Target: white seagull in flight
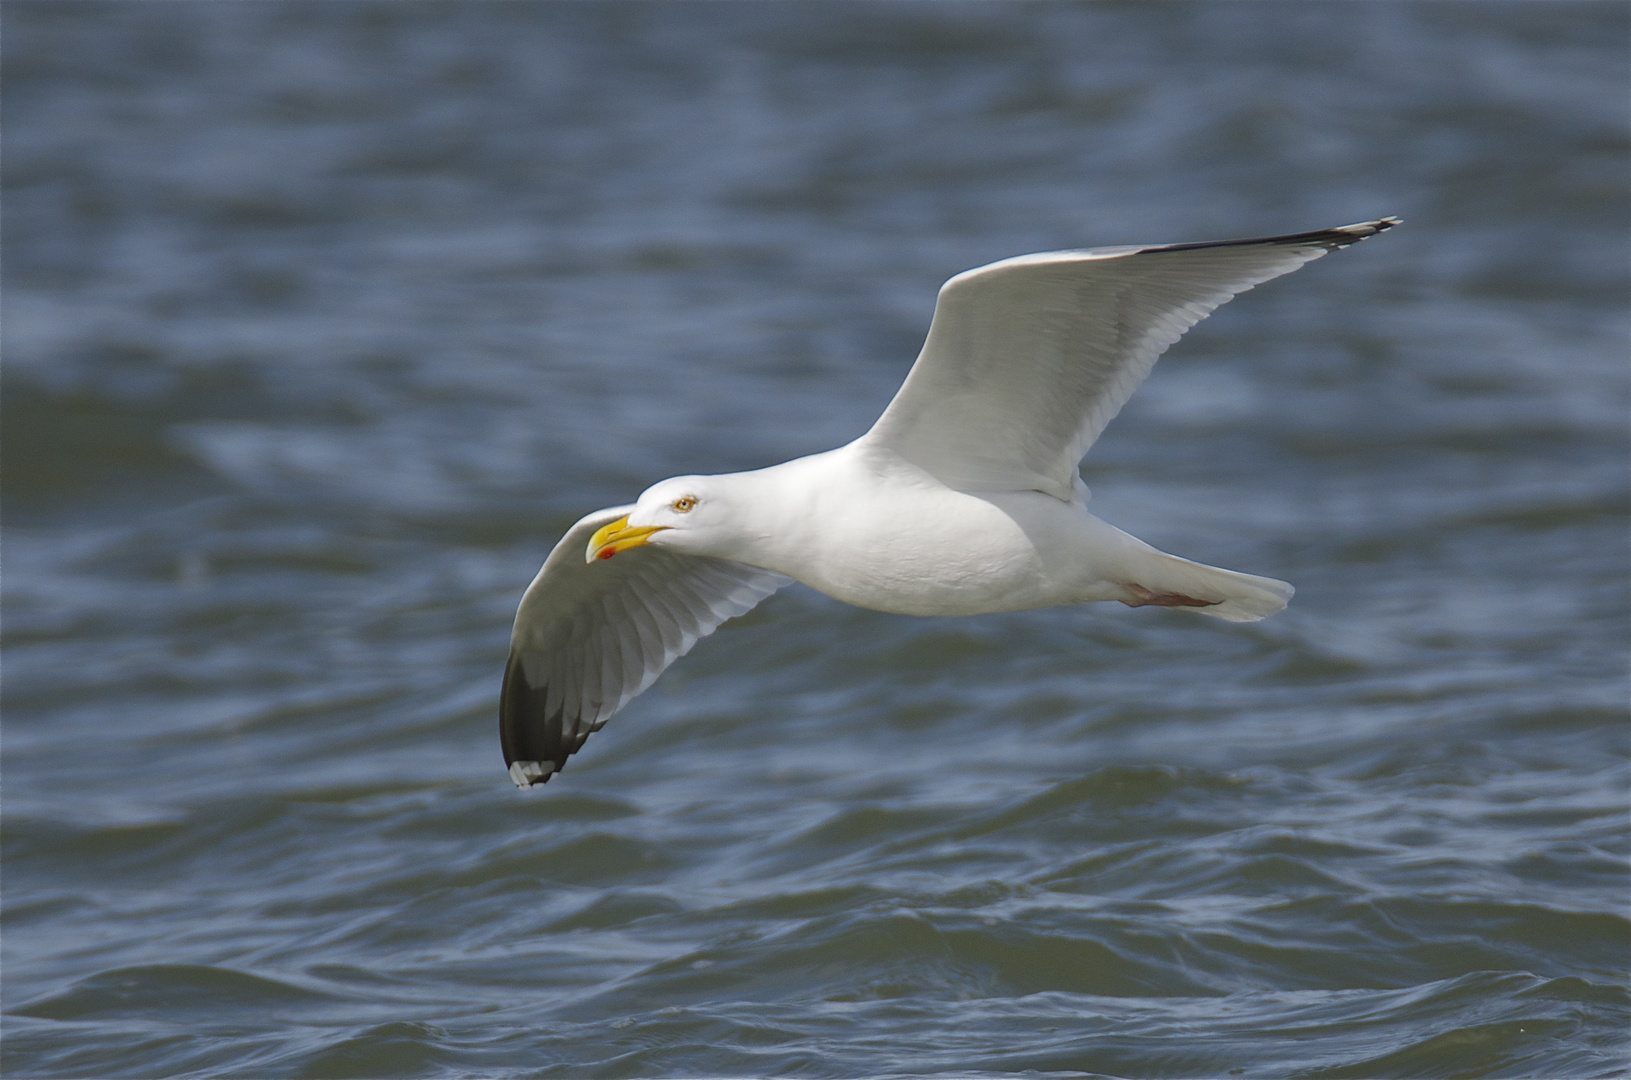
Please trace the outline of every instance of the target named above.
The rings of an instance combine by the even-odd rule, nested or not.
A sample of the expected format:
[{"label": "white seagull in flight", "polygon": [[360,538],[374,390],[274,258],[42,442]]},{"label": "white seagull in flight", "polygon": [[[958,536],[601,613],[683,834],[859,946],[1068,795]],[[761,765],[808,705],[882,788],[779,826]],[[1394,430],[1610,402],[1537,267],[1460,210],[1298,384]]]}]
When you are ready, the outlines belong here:
[{"label": "white seagull in flight", "polygon": [[968,615],[1097,601],[1186,608],[1229,621],[1256,621],[1283,609],[1294,589],[1282,581],[1211,567],[1161,552],[1089,514],[1078,462],[1169,346],[1233,296],[1400,222],[1391,217],[1316,232],[1238,241],[1059,251],[1010,258],[958,274],[941,287],[926,342],[903,385],[870,431],[840,448],[750,472],[669,478],[645,490],[635,503],[592,512],[567,530],[523,596],[515,621],[500,705],[501,743],[511,778],[522,788],[547,781],[603,724],[699,640],[794,579],[850,605],[910,615]]}]

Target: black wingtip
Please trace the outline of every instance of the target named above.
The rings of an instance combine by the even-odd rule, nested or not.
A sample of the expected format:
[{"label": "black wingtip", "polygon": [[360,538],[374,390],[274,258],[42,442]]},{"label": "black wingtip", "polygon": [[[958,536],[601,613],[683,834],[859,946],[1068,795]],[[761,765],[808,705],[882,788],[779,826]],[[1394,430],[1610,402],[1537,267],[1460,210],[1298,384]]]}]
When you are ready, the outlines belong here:
[{"label": "black wingtip", "polygon": [[569,748],[563,732],[563,717],[558,710],[553,717],[545,713],[545,687],[530,684],[518,657],[512,654],[506,667],[500,699],[500,739],[505,763],[512,781],[522,789],[544,783],[562,769],[574,747]]},{"label": "black wingtip", "polygon": [[1295,234],[1238,240],[1165,245],[1144,249],[1144,251],[1179,251],[1231,246],[1270,245],[1293,247],[1323,247],[1329,250],[1336,250],[1375,235],[1403,222],[1401,218],[1389,216],[1380,219],[1327,229]]}]

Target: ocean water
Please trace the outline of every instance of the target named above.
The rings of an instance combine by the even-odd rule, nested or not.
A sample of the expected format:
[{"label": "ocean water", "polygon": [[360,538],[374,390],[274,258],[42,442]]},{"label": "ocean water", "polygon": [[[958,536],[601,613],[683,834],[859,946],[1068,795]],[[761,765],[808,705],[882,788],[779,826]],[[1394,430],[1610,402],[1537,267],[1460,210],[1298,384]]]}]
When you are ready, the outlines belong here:
[{"label": "ocean water", "polygon": [[[1631,1067],[1627,839],[1627,7],[1617,3],[204,3],[4,4],[4,688],[1,1066],[8,1077],[1620,1077]],[[749,469],[842,443],[866,429],[906,373],[946,276],[1005,255],[1075,246],[1221,239],[1327,227],[1388,214],[1406,224],[1235,300],[1173,350],[1083,464],[1100,516],[1174,553],[1295,583],[1291,608],[1252,626],[1109,604],[937,621],[858,611],[796,586],[702,642],[542,788],[516,792],[497,749],[496,697],[516,600],[569,523],[673,473]]]}]

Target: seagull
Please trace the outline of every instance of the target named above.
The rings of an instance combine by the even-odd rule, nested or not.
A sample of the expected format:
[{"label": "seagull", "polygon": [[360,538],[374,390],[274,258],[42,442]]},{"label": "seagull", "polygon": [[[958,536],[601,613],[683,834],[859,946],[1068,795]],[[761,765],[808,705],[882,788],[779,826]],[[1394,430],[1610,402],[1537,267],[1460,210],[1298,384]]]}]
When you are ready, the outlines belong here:
[{"label": "seagull", "polygon": [[501,695],[499,734],[510,777],[522,789],[547,781],[588,738],[700,639],[794,580],[856,607],[912,615],[973,615],[1097,601],[1187,609],[1232,622],[1253,622],[1281,610],[1295,591],[1286,582],[1212,567],[1161,552],[1089,513],[1078,463],[1165,351],[1191,327],[1236,295],[1401,222],[1391,217],[1319,231],[1247,240],[1056,251],[1008,258],[955,275],[941,287],[924,347],[894,398],[870,430],[846,446],[753,471],[667,478],[646,489],[633,504],[601,509],[578,520],[556,545],[519,603]]}]

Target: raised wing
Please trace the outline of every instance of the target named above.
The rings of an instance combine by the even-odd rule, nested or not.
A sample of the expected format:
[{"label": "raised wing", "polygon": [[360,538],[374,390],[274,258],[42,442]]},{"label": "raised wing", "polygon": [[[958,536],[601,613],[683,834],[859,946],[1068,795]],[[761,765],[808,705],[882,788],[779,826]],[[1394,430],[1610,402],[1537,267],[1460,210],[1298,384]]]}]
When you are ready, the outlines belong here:
[{"label": "raised wing", "polygon": [[742,614],[793,579],[768,571],[726,560],[684,555],[652,545],[630,549],[609,560],[586,563],[587,546],[594,530],[631,512],[632,505],[596,511],[576,523],[555,547],[523,597],[516,618],[500,702],[500,733],[505,762],[519,787],[545,782],[588,737],[672,663],[727,619]]},{"label": "raised wing", "polygon": [[862,442],[886,447],[956,489],[970,491],[1039,490],[1067,501],[1075,497],[1079,460],[1149,372],[1157,358],[1188,329],[1237,294],[1398,223],[1396,217],[1315,232],[1243,241],[1060,251],[1011,258],[957,274],[941,288],[925,346],[894,399]]}]

